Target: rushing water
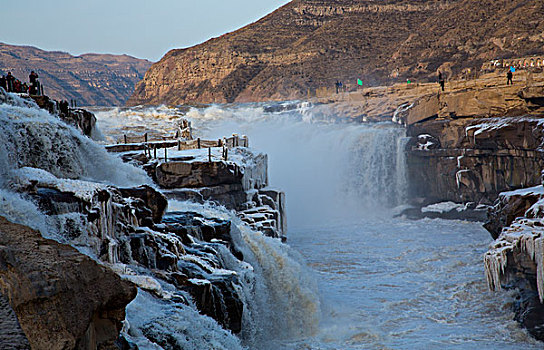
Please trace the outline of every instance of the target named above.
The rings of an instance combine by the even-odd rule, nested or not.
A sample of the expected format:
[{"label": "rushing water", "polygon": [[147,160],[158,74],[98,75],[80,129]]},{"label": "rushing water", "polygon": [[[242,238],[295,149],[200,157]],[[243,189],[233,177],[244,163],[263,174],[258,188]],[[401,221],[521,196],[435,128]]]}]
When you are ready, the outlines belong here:
[{"label": "rushing water", "polygon": [[492,239],[480,224],[457,221],[431,220],[410,221],[392,217],[389,207],[403,203],[405,192],[404,160],[402,151],[405,142],[403,129],[391,124],[366,125],[338,123],[333,116],[315,112],[312,106],[305,104],[275,105],[212,106],[207,108],[173,109],[166,108],[101,110],[97,115],[104,135],[111,140],[123,130],[141,130],[141,124],[148,125],[149,130],[173,130],[176,117],[183,116],[192,121],[197,136],[216,139],[234,132],[250,136],[250,145],[268,153],[270,184],[286,191],[289,229],[287,242],[303,256],[319,286],[321,305],[320,325],[311,335],[261,343],[257,347],[267,349],[539,349],[543,344],[533,340],[514,321],[510,308],[511,296],[505,293],[489,293],[486,288],[482,257]]}]

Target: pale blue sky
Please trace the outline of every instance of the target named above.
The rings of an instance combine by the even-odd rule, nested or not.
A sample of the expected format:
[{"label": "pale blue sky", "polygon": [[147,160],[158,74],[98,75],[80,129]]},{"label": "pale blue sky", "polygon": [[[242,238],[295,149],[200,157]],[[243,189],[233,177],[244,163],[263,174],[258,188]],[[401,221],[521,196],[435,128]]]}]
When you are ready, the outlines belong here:
[{"label": "pale blue sky", "polygon": [[288,0],[124,0],[0,0],[0,41],[9,44],[34,46],[49,51],[55,50],[68,52],[75,55],[89,52],[123,54],[157,61],[170,49],[188,47],[239,28],[258,19],[290,1]]}]

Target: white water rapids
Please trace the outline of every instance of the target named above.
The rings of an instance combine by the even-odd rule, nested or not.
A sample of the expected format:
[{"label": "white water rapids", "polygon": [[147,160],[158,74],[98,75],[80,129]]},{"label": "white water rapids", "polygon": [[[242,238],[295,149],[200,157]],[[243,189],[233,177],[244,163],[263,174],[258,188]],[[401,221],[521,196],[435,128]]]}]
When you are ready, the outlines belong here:
[{"label": "white water rapids", "polygon": [[[404,130],[392,124],[343,124],[307,103],[214,106],[203,108],[142,108],[97,110],[98,124],[106,140],[122,139],[122,134],[161,134],[175,130],[175,121],[182,116],[192,121],[196,137],[215,139],[235,133],[249,136],[250,145],[269,154],[269,183],[286,191],[289,247],[252,231],[229,212],[214,207],[171,201],[169,210],[189,210],[230,220],[237,226],[234,239],[250,265],[236,261],[227,250],[220,255],[226,266],[251,282],[241,294],[246,304],[242,340],[224,330],[213,320],[197,313],[192,305],[170,304],[140,291],[136,300],[127,307],[127,317],[132,328],[130,336],[143,349],[160,349],[158,345],[149,341],[149,333],[165,341],[172,339],[184,349],[330,349],[539,349],[543,344],[531,339],[514,321],[510,310],[511,296],[506,293],[489,293],[486,288],[482,257],[492,239],[478,224],[455,221],[431,220],[411,221],[391,218],[391,206],[400,205],[405,199]],[[45,169],[60,177],[124,185],[149,181],[142,171],[126,165],[45,112],[21,104],[17,106],[0,105],[0,214],[48,233],[47,221],[33,204],[11,191],[7,182],[14,167],[29,166]]]},{"label": "white water rapids", "polygon": [[253,348],[272,349],[538,349],[543,345],[533,340],[516,323],[510,310],[511,295],[504,293],[489,293],[486,288],[482,257],[491,241],[490,235],[477,223],[437,220],[411,221],[391,218],[390,207],[404,203],[406,186],[403,150],[405,142],[403,129],[388,124],[368,125],[335,123],[335,117],[316,113],[310,104],[238,105],[175,109],[163,107],[157,108],[98,110],[99,126],[110,141],[121,131],[125,133],[140,129],[143,123],[149,131],[174,130],[174,122],[180,115],[194,123],[195,137],[215,139],[235,133],[249,136],[250,145],[269,154],[269,184],[285,191],[287,196],[288,226],[288,244],[303,256],[318,283],[321,309],[318,329],[309,336],[255,344]]}]

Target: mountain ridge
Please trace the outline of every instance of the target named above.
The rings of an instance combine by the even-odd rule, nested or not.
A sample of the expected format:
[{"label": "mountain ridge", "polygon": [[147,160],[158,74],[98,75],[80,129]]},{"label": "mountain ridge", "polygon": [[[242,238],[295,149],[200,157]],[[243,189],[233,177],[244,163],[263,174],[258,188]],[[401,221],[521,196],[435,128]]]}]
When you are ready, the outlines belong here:
[{"label": "mountain ridge", "polygon": [[99,106],[120,106],[124,104],[133,91],[134,86],[143,76],[152,63],[146,60],[135,58],[125,54],[121,55],[90,53],[74,56],[64,51],[48,51],[29,45],[13,45],[0,43],[0,74],[7,74],[10,70],[14,76],[22,81],[28,81],[28,76],[31,71],[37,72],[41,83],[44,87],[44,93],[56,100],[76,100],[78,105]]},{"label": "mountain ridge", "polygon": [[407,80],[420,81],[431,81],[436,79],[438,69],[444,70],[450,76],[456,76],[466,69],[479,69],[485,61],[495,58],[508,58],[544,53],[544,36],[540,35],[544,30],[544,3],[518,0],[446,0],[440,1],[374,0],[294,0],[259,20],[238,30],[189,48],[171,50],[158,62],[152,65],[130,99],[127,105],[152,104],[213,103],[295,99],[306,98],[315,89],[334,86],[335,80],[353,85],[361,77],[365,86],[386,85]]}]

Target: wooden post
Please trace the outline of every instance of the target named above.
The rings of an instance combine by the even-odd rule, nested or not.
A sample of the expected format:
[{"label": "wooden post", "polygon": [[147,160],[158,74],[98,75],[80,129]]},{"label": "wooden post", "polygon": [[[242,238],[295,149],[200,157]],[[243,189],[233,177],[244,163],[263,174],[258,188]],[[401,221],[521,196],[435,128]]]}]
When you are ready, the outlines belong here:
[{"label": "wooden post", "polygon": [[228,157],[228,148],[225,148],[225,157],[224,155],[225,161],[227,161]]},{"label": "wooden post", "polygon": [[122,135],[124,136],[124,143],[127,144],[127,135],[126,134]]},{"label": "wooden post", "polygon": [[211,164],[212,159],[211,152],[211,147],[208,147],[208,155],[209,161]]},{"label": "wooden post", "polygon": [[218,139],[218,141],[217,146],[219,147],[223,146],[222,145],[221,139]]},{"label": "wooden post", "polygon": [[181,149],[181,142],[179,139],[177,143],[178,151],[182,150]]},{"label": "wooden post", "polygon": [[144,142],[147,143],[148,141],[148,135],[147,131],[144,135]]},{"label": "wooden post", "polygon": [[155,144],[153,148],[154,148],[154,159],[157,159],[157,148]]},{"label": "wooden post", "polygon": [[164,150],[164,161],[167,162],[167,148],[165,143]]},{"label": "wooden post", "polygon": [[200,149],[201,147],[201,140],[199,137],[197,140],[197,148]]}]

